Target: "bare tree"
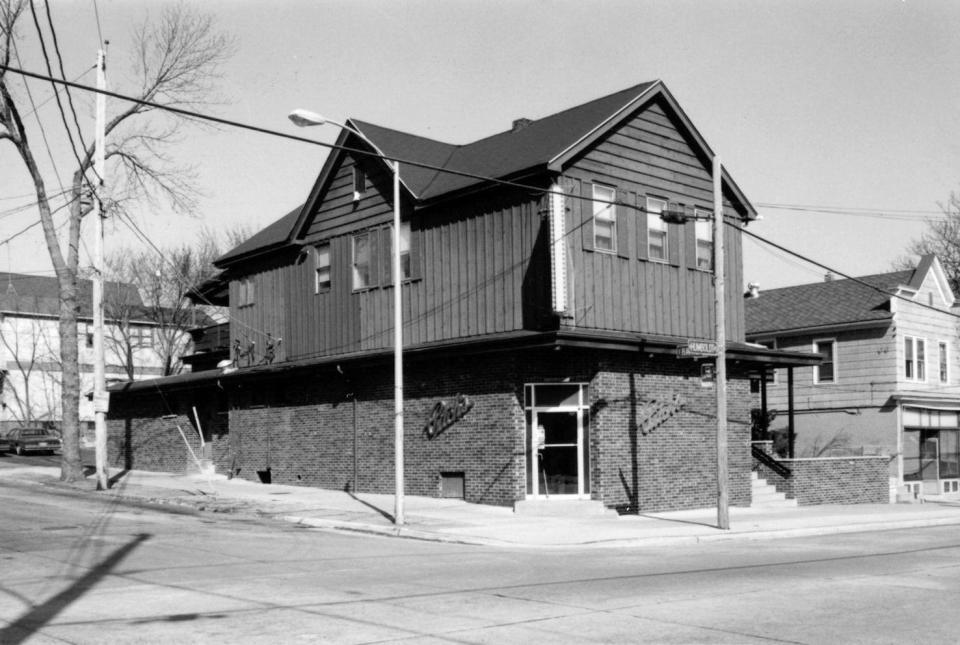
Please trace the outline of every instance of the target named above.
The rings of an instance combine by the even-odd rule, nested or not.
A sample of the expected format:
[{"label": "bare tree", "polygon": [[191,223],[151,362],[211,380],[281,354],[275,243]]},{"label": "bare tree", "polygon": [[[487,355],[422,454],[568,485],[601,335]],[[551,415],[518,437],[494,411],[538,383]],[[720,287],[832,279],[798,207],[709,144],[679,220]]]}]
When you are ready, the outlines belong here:
[{"label": "bare tree", "polygon": [[[951,192],[948,202],[939,204],[944,217],[927,220],[927,229],[919,239],[914,239],[906,249],[909,254],[919,256],[932,253],[937,255],[946,274],[954,294],[960,295],[960,193]],[[894,265],[897,269],[915,268],[915,260],[908,258],[899,258]]]},{"label": "bare tree", "polygon": [[[1,379],[0,396],[3,406],[18,424],[29,426],[56,418],[59,406],[58,376],[61,369],[56,351],[56,326],[48,319],[35,312],[20,312],[15,309],[6,315],[0,315],[0,355],[3,359],[6,375]],[[7,297],[7,302],[16,302],[15,298]]]},{"label": "bare tree", "polygon": [[[69,215],[65,233],[60,234],[54,224],[51,197],[35,157],[17,88],[14,73],[0,69],[0,142],[9,141],[19,155],[34,187],[43,235],[59,285],[59,335],[62,367],[62,433],[64,441],[61,480],[71,481],[83,478],[79,452],[79,373],[77,331],[79,244],[82,218],[89,210],[82,198],[93,192],[104,203],[109,197],[95,190],[96,182],[91,173],[95,151],[93,144],[76,151],[70,161],[76,165],[68,192]],[[211,94],[219,76],[219,67],[233,51],[233,40],[217,32],[212,19],[179,5],[163,9],[156,21],[145,22],[134,31],[136,89],[127,93],[157,105],[201,110],[217,99]],[[190,211],[197,193],[186,172],[172,164],[165,149],[175,141],[185,118],[160,113],[155,107],[132,101],[106,117],[107,146],[104,152],[111,166],[107,174],[120,180],[111,184],[109,199],[112,214],[124,214],[134,201],[164,199],[176,209]],[[28,11],[36,17],[36,8],[27,0],[0,0],[0,62],[9,67],[16,56],[19,22]]]},{"label": "bare tree", "polygon": [[[187,330],[203,325],[218,308],[194,305],[186,296],[189,291],[217,273],[213,261],[222,253],[216,237],[210,230],[203,230],[193,245],[185,244],[177,247],[134,251],[123,249],[109,255],[106,264],[107,275],[113,280],[135,286],[141,297],[134,299],[120,287],[105,290],[105,314],[111,323],[112,335],[109,344],[116,357],[125,365],[129,378],[135,377],[135,352],[144,346],[143,330],[136,325],[138,321],[151,323],[154,333],[148,345],[160,360],[164,376],[179,373],[182,368],[179,358],[184,352],[188,341]],[[229,230],[225,237],[230,239],[238,234]]]}]

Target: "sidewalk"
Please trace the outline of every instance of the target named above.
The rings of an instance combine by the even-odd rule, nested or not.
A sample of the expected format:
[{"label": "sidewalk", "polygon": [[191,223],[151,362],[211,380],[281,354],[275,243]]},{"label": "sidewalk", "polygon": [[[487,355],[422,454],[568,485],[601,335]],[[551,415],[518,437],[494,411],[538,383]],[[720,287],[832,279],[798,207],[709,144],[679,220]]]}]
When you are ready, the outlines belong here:
[{"label": "sidewalk", "polygon": [[[620,516],[546,517],[517,515],[509,508],[470,504],[463,501],[412,496],[405,497],[406,525],[397,528],[392,521],[394,499],[392,495],[360,494],[296,486],[266,485],[235,479],[137,471],[122,473],[110,470],[115,480],[110,490],[102,493],[121,502],[172,505],[208,512],[221,512],[273,518],[315,527],[456,543],[516,547],[615,547],[696,543],[724,540],[755,540],[917,527],[960,524],[960,502],[884,505],[836,505],[779,509],[730,508],[730,529],[724,532],[716,528],[716,509]],[[0,484],[38,485],[63,490],[95,490],[93,477],[72,486],[59,482],[59,468],[0,464]]]}]

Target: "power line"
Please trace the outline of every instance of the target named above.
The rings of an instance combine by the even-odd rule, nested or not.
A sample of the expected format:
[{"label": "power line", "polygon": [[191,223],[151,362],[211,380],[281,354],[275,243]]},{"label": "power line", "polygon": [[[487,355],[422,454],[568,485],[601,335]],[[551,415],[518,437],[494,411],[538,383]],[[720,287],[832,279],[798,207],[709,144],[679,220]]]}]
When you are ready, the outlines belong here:
[{"label": "power line", "polygon": [[960,319],[960,314],[939,308],[872,285],[859,278],[853,277],[839,270],[819,262],[800,253],[787,248],[735,224],[726,221],[727,225],[732,226],[743,233],[790,255],[830,272],[884,295],[911,303],[917,306]]},{"label": "power line", "polygon": [[[66,130],[70,144],[70,148],[78,164],[78,170],[91,189],[93,189],[91,182],[86,177],[84,169],[84,165],[77,151],[76,145],[71,128],[66,117],[66,112],[60,99],[59,94],[56,90],[56,83],[63,83],[69,89],[70,85],[63,79],[59,79],[55,78],[53,72],[41,27],[35,9],[33,0],[29,0],[29,4],[35,27],[37,31],[42,53],[48,73],[47,79],[54,86],[56,102],[59,110],[62,122]],[[69,91],[65,92],[69,95]]]},{"label": "power line", "polygon": [[914,214],[931,214],[942,215],[944,211],[909,209],[892,209],[864,207],[837,206],[789,204],[767,203],[758,203],[754,204],[759,207],[778,209],[831,213],[851,213],[858,212],[875,213]]},{"label": "power line", "polygon": [[[54,48],[57,58],[59,67],[61,74],[61,78],[66,78],[63,62],[53,21],[50,7],[51,3],[48,1],[44,3],[47,20],[53,40]],[[81,144],[81,149],[86,155],[87,147],[82,132],[69,88],[65,88],[65,92],[73,119],[75,125],[77,129],[77,134]],[[97,169],[94,169],[95,174]]]},{"label": "power line", "polygon": [[94,9],[98,36],[100,44],[104,42],[103,31],[102,33],[101,23],[97,0],[93,0],[93,5]]}]

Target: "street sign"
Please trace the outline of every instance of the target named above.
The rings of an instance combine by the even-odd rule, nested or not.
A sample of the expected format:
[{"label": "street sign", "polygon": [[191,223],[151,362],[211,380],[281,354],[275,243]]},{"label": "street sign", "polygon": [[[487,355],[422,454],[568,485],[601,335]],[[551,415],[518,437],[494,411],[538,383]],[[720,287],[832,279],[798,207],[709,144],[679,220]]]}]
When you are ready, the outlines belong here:
[{"label": "street sign", "polygon": [[717,356],[719,352],[717,343],[714,341],[688,340],[686,346],[677,346],[676,351],[678,357],[713,357]]}]

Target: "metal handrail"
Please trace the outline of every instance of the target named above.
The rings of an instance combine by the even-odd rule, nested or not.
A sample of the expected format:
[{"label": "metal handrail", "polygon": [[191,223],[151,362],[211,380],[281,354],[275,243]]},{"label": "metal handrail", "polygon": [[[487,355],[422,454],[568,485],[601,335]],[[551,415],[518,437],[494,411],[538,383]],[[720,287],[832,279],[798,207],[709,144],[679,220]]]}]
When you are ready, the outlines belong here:
[{"label": "metal handrail", "polygon": [[751,451],[752,455],[755,459],[778,475],[785,479],[791,478],[792,472],[790,469],[757,446],[751,446]]}]

